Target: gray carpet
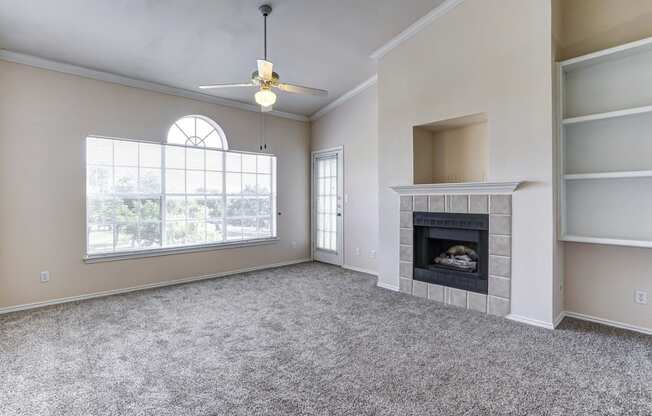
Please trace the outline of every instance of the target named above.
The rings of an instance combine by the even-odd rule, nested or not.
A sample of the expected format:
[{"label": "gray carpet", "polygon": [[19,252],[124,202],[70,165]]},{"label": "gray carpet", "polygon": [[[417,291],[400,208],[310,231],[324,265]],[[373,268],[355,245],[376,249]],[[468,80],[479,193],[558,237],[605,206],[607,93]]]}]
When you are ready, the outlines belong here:
[{"label": "gray carpet", "polygon": [[294,266],[0,316],[0,415],[14,415],[524,415],[652,415],[652,337],[567,319],[553,332],[376,288],[374,277],[325,265],[307,263]]}]

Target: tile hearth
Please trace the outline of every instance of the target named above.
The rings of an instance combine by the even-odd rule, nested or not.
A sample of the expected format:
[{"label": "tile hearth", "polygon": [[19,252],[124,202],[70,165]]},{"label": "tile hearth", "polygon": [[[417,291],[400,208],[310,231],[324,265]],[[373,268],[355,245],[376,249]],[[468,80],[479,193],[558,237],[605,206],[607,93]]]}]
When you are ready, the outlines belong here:
[{"label": "tile hearth", "polygon": [[[406,195],[406,191],[402,189],[400,199],[399,287],[401,292],[455,306],[474,310],[499,316],[507,316],[510,312],[511,286],[511,226],[512,204],[511,195],[499,194],[488,194],[484,195],[468,194]],[[421,212],[471,213],[489,215],[489,267],[488,294],[484,294],[413,280],[413,215],[414,211]]]}]

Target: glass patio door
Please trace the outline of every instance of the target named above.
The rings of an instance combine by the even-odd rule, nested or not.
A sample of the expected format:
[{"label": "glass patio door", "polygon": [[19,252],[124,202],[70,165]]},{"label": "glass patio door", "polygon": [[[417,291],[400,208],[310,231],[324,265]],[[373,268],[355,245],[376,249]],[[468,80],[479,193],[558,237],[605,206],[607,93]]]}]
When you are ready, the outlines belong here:
[{"label": "glass patio door", "polygon": [[312,164],[313,168],[313,179],[312,183],[313,195],[312,211],[313,229],[312,235],[313,255],[315,260],[338,265],[343,265],[343,208],[342,204],[343,186],[342,172],[343,174],[342,149],[336,149],[327,151],[314,152]]}]

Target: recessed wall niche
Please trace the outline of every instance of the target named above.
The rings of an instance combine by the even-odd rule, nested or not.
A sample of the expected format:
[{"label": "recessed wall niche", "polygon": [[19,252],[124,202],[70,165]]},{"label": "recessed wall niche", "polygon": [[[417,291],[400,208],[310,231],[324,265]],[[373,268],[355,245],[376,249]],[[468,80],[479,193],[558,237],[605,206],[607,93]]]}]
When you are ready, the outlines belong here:
[{"label": "recessed wall niche", "polygon": [[413,178],[415,184],[470,182],[485,182],[488,175],[489,152],[488,147],[487,118],[485,113],[479,113],[456,118],[438,121],[413,127]]}]

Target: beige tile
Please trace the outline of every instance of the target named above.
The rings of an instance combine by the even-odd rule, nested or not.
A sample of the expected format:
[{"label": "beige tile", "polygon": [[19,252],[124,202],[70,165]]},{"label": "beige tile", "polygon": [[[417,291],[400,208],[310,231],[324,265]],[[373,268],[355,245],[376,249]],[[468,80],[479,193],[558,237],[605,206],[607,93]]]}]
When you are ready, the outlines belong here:
[{"label": "beige tile", "polygon": [[489,291],[488,289],[489,295],[495,296],[508,299],[511,298],[511,280],[507,278],[500,277],[494,276],[489,276],[488,285]]},{"label": "beige tile", "polygon": [[489,254],[504,256],[511,256],[511,236],[495,235],[489,235]]},{"label": "beige tile", "polygon": [[410,210],[410,212],[401,212],[400,215],[400,228],[409,228],[409,229],[413,228],[413,214]]},{"label": "beige tile", "polygon": [[468,309],[474,310],[480,312],[486,313],[487,309],[487,295],[479,293],[472,292],[468,292]]},{"label": "beige tile", "polygon": [[447,211],[453,213],[468,213],[468,204],[469,202],[468,195],[447,195],[446,198],[448,207]]},{"label": "beige tile", "polygon": [[400,211],[412,211],[413,209],[413,197],[411,196],[400,196]]},{"label": "beige tile", "polygon": [[399,288],[401,293],[405,293],[410,294],[412,293],[412,280],[410,279],[399,278]]},{"label": "beige tile", "polygon": [[511,257],[505,257],[490,255],[489,258],[489,274],[494,276],[505,277],[511,277]]},{"label": "beige tile", "polygon": [[428,197],[426,196],[416,196],[415,195],[413,204],[414,206],[413,210],[415,211],[426,212],[428,211]]},{"label": "beige tile", "polygon": [[445,299],[444,297],[445,287],[440,285],[434,284],[428,284],[428,297],[429,299],[444,303]]},{"label": "beige tile", "polygon": [[510,303],[509,299],[505,299],[498,297],[493,296],[489,295],[487,299],[487,313],[493,315],[502,316],[507,316],[510,312]]},{"label": "beige tile", "polygon": [[511,235],[511,216],[505,215],[489,215],[489,234],[507,235]]},{"label": "beige tile", "polygon": [[490,214],[498,214],[511,215],[512,210],[511,209],[511,203],[512,199],[511,195],[491,195],[490,202]]},{"label": "beige tile", "polygon": [[405,246],[401,245],[400,248],[400,260],[402,261],[406,261],[411,262],[413,259],[413,250],[411,246]]},{"label": "beige tile", "polygon": [[428,288],[427,283],[415,280],[414,279],[412,286],[412,294],[415,296],[423,298],[427,298]]},{"label": "beige tile", "polygon": [[488,214],[488,195],[469,195],[469,212],[471,213]]},{"label": "beige tile", "polygon": [[400,229],[400,244],[405,245],[413,245],[413,230],[411,229]]},{"label": "beige tile", "polygon": [[445,287],[446,300],[446,304],[464,308],[468,307],[467,306],[467,291],[454,288]]},{"label": "beige tile", "polygon": [[434,196],[429,196],[429,211],[432,212],[446,212],[445,200],[445,196],[443,195],[432,195]]},{"label": "beige tile", "polygon": [[409,262],[400,262],[399,271],[399,275],[400,277],[412,279],[413,277],[413,263]]}]

